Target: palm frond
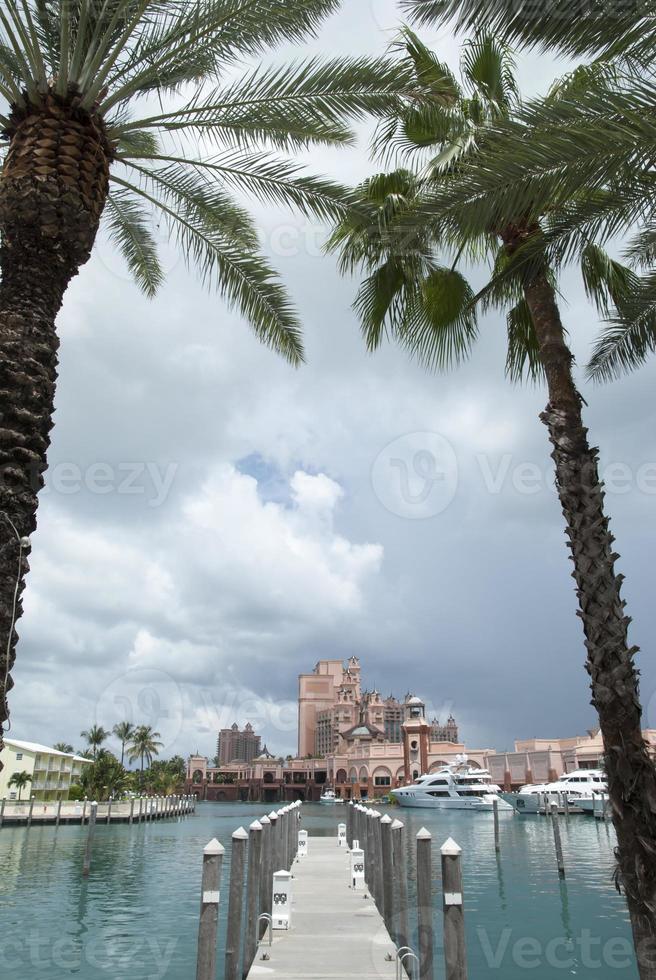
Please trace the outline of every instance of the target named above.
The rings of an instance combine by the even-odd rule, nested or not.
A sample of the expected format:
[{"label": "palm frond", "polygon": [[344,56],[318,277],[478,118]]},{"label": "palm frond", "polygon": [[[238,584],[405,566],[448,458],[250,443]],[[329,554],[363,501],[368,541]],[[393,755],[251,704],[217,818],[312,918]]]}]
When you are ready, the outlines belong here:
[{"label": "palm frond", "polygon": [[154,183],[163,191],[159,198],[139,184],[132,184],[113,174],[113,182],[141,197],[162,213],[188,264],[197,269],[204,284],[215,287],[231,306],[243,315],[261,341],[297,366],[304,358],[300,326],[283,287],[265,258],[257,251],[252,228],[243,226],[243,216],[234,217],[239,210],[232,206],[231,216],[226,216],[223,206],[217,208],[217,193],[189,180],[188,175],[178,182],[157,174]]},{"label": "palm frond", "polygon": [[157,253],[157,246],[148,226],[147,214],[135,198],[124,189],[118,189],[108,195],[104,218],[107,223],[111,239],[119,248],[135,281],[147,296],[153,297],[163,283],[164,277]]},{"label": "palm frond", "polygon": [[512,382],[519,383],[527,379],[536,383],[544,378],[544,370],[540,356],[539,347],[531,314],[525,299],[521,299],[507,314],[507,342],[506,375]]},{"label": "palm frond", "polygon": [[639,286],[639,278],[630,269],[610,257],[604,250],[594,243],[590,243],[581,251],[581,272],[587,297],[596,305],[598,311],[604,316],[608,316],[613,306],[621,306]]},{"label": "palm frond", "polygon": [[612,316],[593,348],[593,353],[587,368],[588,377],[596,381],[610,381],[634,370],[643,364],[650,354],[656,353],[656,272],[639,281],[638,286],[629,297],[624,299]]},{"label": "palm frond", "polygon": [[514,0],[402,0],[401,6],[417,24],[435,26],[448,24],[465,33],[483,28],[512,44],[521,44],[551,48],[573,55],[612,55],[638,49],[653,49],[656,32],[656,19],[652,7],[639,3],[600,3],[586,4],[583,8],[570,0],[553,0],[547,12],[541,4],[518,2]]}]

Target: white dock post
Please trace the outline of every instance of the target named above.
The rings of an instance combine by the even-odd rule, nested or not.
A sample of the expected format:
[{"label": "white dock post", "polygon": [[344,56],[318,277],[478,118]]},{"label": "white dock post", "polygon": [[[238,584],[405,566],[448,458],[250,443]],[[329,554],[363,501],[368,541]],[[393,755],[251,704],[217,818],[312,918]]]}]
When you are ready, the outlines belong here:
[{"label": "white dock post", "polygon": [[337,841],[338,847],[343,847],[347,846],[347,825],[344,823],[338,823],[338,830]]},{"label": "white dock post", "polygon": [[214,839],[204,848],[201,891],[201,901],[198,940],[196,980],[216,980],[216,953],[221,870],[225,850],[218,840]]},{"label": "white dock post", "polygon": [[242,945],[242,936],[241,931],[244,894],[244,875],[248,842],[248,832],[241,826],[232,835],[232,847],[230,871],[228,918],[226,940],[224,980],[239,980],[240,974],[240,957]]},{"label": "white dock post", "polygon": [[365,853],[358,845],[358,841],[354,839],[350,854],[350,869],[351,887],[355,890],[364,890],[366,886],[365,875]]},{"label": "white dock post", "polygon": [[273,877],[272,898],[272,930],[289,930],[291,926],[291,903],[292,877],[291,873],[285,870],[281,870],[274,873]]},{"label": "white dock post", "polygon": [[306,857],[308,852],[308,832],[305,830],[300,830],[298,833],[298,858],[301,859]]},{"label": "white dock post", "polygon": [[465,936],[463,894],[461,863],[461,849],[453,839],[449,838],[441,848],[443,894],[445,976],[447,980],[467,980],[467,970]]}]

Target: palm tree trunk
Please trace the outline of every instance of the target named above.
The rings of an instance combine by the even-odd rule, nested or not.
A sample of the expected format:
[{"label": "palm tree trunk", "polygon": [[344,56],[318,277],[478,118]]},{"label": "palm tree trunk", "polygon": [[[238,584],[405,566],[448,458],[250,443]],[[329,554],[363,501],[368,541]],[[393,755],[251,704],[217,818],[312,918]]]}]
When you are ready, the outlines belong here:
[{"label": "palm tree trunk", "polygon": [[556,474],[556,483],[566,523],[566,531],[573,560],[579,607],[587,651],[587,670],[591,678],[592,702],[599,714],[614,827],[617,835],[618,883],[626,893],[641,980],[656,979],[656,771],[642,735],[637,669],[633,660],[638,648],[629,646],[627,635],[630,618],[625,615],[621,593],[622,575],[616,573],[614,564],[619,556],[613,551],[613,539],[604,509],[604,495],[598,472],[598,452],[589,445],[581,410],[582,400],[571,375],[572,356],[567,346],[556,296],[545,269],[534,274],[525,285],[525,298],[531,313],[548,384],[549,402],[540,418],[548,428]]},{"label": "palm tree trunk", "polygon": [[12,686],[10,672],[14,662],[17,636],[14,626],[22,611],[21,599],[29,565],[18,541],[31,535],[36,527],[37,495],[43,485],[49,447],[56,379],[58,342],[55,323],[67,286],[90,255],[106,198],[112,148],[107,141],[102,120],[82,110],[75,97],[67,102],[48,92],[41,106],[12,112],[10,125],[3,135],[11,141],[0,179],[0,554],[0,750],[2,746],[2,732],[9,715],[7,695]]}]

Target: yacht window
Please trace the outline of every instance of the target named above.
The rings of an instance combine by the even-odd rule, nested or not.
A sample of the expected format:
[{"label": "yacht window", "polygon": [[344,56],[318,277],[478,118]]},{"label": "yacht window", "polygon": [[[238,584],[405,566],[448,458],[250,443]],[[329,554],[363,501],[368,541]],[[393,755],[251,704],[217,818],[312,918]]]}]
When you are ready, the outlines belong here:
[{"label": "yacht window", "polygon": [[448,780],[444,779],[434,779],[427,785],[436,786],[447,786],[448,784]]},{"label": "yacht window", "polygon": [[428,790],[426,794],[435,797],[449,797],[449,790]]}]

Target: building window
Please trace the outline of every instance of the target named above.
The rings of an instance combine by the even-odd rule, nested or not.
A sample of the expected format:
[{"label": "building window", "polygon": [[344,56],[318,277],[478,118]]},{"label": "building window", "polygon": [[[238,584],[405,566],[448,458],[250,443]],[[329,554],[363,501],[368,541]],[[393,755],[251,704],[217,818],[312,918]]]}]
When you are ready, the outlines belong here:
[{"label": "building window", "polygon": [[391,776],[380,775],[375,777],[374,782],[375,786],[387,786],[391,785]]},{"label": "building window", "polygon": [[23,754],[21,751],[20,753],[16,753],[16,761],[21,761],[23,758]]}]

